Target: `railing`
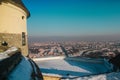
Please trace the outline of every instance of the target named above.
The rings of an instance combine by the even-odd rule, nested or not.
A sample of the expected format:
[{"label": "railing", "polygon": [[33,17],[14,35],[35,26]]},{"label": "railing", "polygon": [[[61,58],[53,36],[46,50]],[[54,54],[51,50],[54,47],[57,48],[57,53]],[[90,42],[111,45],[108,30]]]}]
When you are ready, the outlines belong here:
[{"label": "railing", "polygon": [[0,61],[0,80],[6,80],[7,76],[8,74],[9,76],[9,74],[16,66],[17,65],[19,64],[22,58],[21,52],[18,50],[17,49],[13,51],[8,49],[7,51],[3,52],[4,55],[4,53],[8,55],[9,57],[6,58]]}]

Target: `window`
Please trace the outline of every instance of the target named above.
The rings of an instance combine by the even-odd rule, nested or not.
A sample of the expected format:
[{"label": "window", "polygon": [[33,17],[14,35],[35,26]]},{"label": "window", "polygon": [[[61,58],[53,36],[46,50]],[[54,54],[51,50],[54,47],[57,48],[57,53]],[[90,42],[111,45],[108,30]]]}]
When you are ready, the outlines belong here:
[{"label": "window", "polygon": [[25,46],[26,44],[26,39],[25,32],[22,32],[22,46]]},{"label": "window", "polygon": [[22,20],[26,17],[22,16]]}]

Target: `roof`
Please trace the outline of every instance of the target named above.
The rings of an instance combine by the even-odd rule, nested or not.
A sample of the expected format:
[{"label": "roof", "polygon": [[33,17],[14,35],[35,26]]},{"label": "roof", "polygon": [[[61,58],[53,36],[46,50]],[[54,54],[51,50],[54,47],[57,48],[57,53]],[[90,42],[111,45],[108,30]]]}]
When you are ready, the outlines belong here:
[{"label": "roof", "polygon": [[40,59],[35,61],[36,60],[33,60],[37,63],[40,68],[41,71],[43,75],[54,76],[65,78],[73,78],[78,77],[82,76],[81,77],[90,75],[94,75],[102,73],[111,72],[112,70],[112,65],[110,64],[106,61],[101,59],[99,60],[100,59],[90,60],[92,59],[78,58],[71,57],[67,58],[64,58],[66,59],[60,58],[56,59],[58,58],[51,59],[50,57],[49,60],[44,58],[44,60],[40,58]]},{"label": "roof", "polygon": [[30,17],[30,13],[28,9],[27,9],[22,1],[23,0],[0,0],[0,2],[6,2],[7,3],[8,2],[24,10],[27,14],[27,18]]}]

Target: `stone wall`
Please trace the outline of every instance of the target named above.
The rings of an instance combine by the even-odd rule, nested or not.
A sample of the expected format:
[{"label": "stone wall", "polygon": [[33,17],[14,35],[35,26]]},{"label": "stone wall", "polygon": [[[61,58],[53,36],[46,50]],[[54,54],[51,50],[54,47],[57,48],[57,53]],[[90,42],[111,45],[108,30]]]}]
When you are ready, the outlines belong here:
[{"label": "stone wall", "polygon": [[1,43],[4,41],[8,43],[8,47],[12,47],[13,46],[17,47],[21,49],[23,55],[26,56],[28,55],[28,48],[27,35],[25,35],[25,44],[23,46],[23,42],[22,42],[24,39],[22,39],[22,33],[20,34],[16,34],[4,33],[0,33],[0,47],[1,45],[2,47]]}]

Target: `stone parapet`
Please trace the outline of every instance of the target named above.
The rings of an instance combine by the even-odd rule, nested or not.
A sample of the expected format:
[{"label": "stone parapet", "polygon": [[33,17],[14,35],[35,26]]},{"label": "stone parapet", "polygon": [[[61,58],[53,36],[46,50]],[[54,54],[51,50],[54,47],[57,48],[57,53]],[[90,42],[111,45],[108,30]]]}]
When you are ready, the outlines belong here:
[{"label": "stone parapet", "polygon": [[0,50],[1,51],[4,50],[5,47],[6,49],[6,47],[1,45],[4,40],[8,45],[7,46],[8,48],[14,46],[20,48],[23,55],[26,56],[28,55],[28,46],[27,39],[27,35],[25,35],[24,39],[21,32],[21,34],[17,34],[5,33],[0,33],[0,49],[1,49],[2,49],[2,50]]}]

